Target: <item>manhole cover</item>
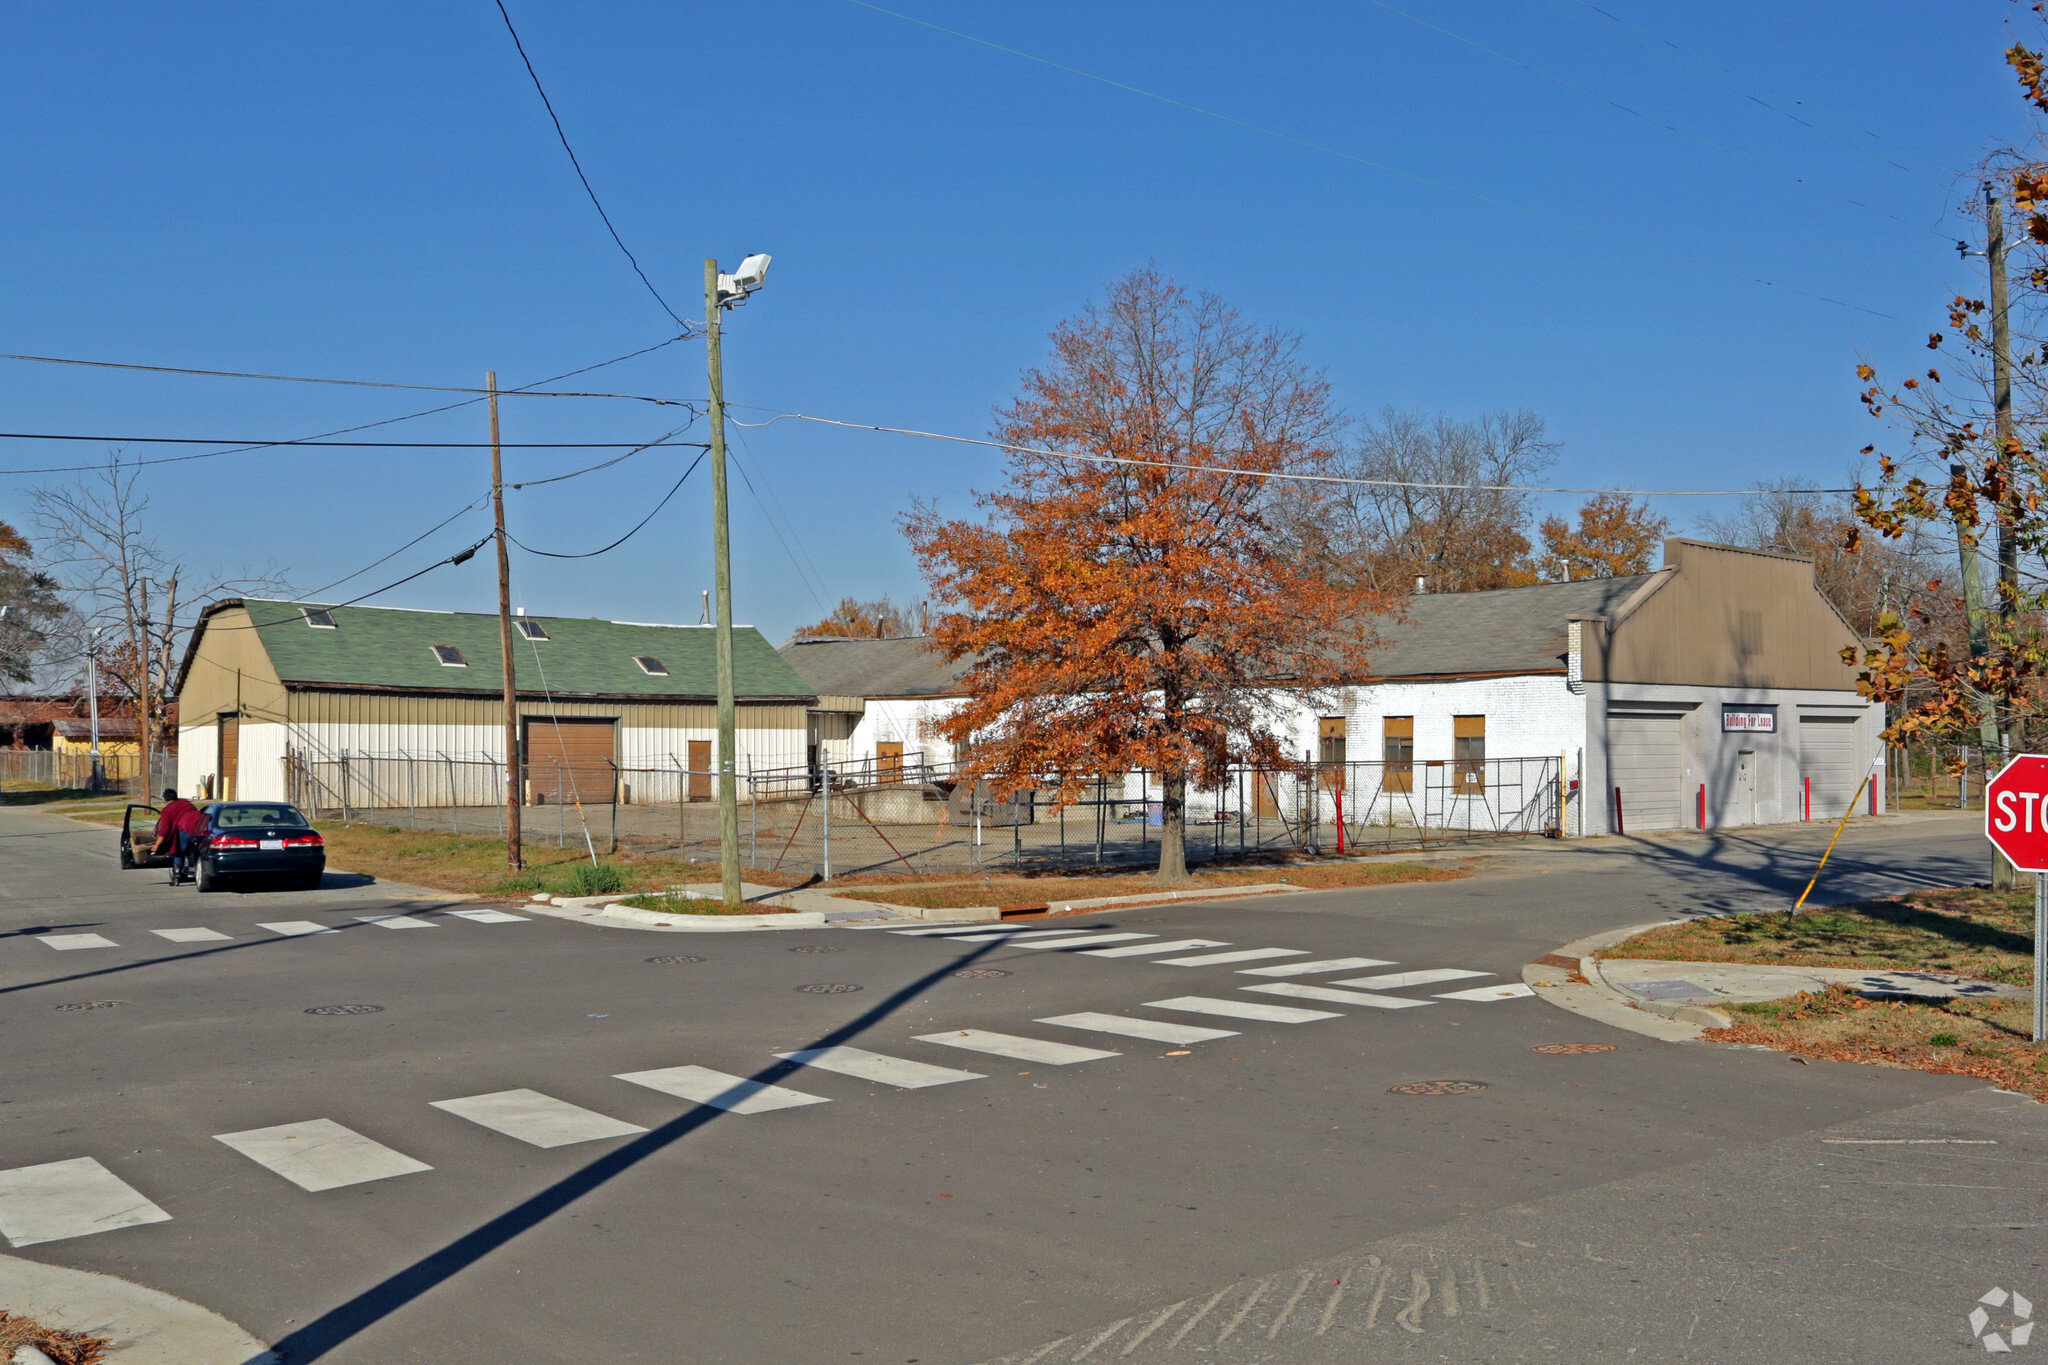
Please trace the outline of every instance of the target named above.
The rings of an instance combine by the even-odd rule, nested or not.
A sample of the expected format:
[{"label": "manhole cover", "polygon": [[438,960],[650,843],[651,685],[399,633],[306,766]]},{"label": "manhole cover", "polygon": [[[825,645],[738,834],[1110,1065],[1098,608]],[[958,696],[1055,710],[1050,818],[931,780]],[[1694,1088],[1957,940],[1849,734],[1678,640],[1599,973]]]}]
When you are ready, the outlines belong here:
[{"label": "manhole cover", "polygon": [[816,954],[835,953],[844,951],[842,947],[815,945],[798,945],[787,950],[796,953]]},{"label": "manhole cover", "polygon": [[1713,998],[1714,992],[1683,979],[1650,981],[1626,986],[1629,991],[1644,999],[1661,1000],[1696,998]]},{"label": "manhole cover", "polygon": [[54,1007],[58,1012],[69,1012],[110,1009],[126,1003],[118,1000],[103,1000],[99,1001],[66,1003]]},{"label": "manhole cover", "polygon": [[799,986],[794,989],[800,993],[823,994],[833,994],[859,992],[864,988],[859,985],[846,983],[820,983]]},{"label": "manhole cover", "polygon": [[700,957],[684,955],[661,955],[646,959],[647,963],[662,965],[679,965],[700,963],[706,960]]},{"label": "manhole cover", "polygon": [[1389,1087],[1387,1093],[1414,1096],[1432,1096],[1474,1094],[1488,1088],[1487,1083],[1469,1080],[1437,1080],[1398,1084]]},{"label": "manhole cover", "polygon": [[308,1008],[304,1012],[310,1015],[323,1016],[338,1016],[376,1013],[385,1010],[384,1006],[372,1004],[340,1004]]},{"label": "manhole cover", "polygon": [[1593,1043],[1555,1043],[1533,1046],[1530,1050],[1535,1053],[1554,1055],[1568,1055],[1606,1052],[1616,1050],[1616,1045]]},{"label": "manhole cover", "polygon": [[967,979],[988,979],[1005,977],[1011,974],[1007,971],[989,968],[969,968],[957,971],[951,974],[956,978]]}]

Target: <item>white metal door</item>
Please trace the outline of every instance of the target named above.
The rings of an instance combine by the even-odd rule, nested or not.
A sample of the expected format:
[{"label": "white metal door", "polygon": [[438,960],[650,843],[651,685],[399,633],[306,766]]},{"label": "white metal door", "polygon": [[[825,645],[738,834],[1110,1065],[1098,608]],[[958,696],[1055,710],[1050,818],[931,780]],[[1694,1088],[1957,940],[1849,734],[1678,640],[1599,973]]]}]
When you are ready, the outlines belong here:
[{"label": "white metal door", "polygon": [[1724,822],[1728,824],[1758,824],[1757,801],[1757,757],[1754,752],[1745,750],[1738,753],[1738,760],[1734,775],[1732,797]]},{"label": "white metal door", "polygon": [[[1619,790],[1623,829],[1628,832],[1675,828],[1685,825],[1682,794],[1683,761],[1682,714],[1625,713],[1610,711],[1607,722],[1609,786]],[[1608,792],[1610,810],[1616,797]]]},{"label": "white metal door", "polygon": [[1863,775],[1857,752],[1855,717],[1840,715],[1801,715],[1800,720],[1800,768],[1803,781],[1809,784],[1812,820],[1831,819],[1841,816],[1855,795]]}]

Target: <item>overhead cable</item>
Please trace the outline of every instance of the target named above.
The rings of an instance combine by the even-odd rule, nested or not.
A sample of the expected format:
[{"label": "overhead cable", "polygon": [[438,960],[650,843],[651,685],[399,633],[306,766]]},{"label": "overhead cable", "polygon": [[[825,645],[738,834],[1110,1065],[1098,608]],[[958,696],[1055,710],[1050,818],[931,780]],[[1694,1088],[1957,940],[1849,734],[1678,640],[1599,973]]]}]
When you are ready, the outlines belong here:
[{"label": "overhead cable", "polygon": [[[493,391],[479,387],[439,385],[231,371],[10,353],[0,353],[0,360],[8,360],[128,371],[310,384],[469,394],[486,396]],[[526,388],[497,390],[498,396],[563,397],[632,400],[668,404],[684,401],[645,395],[604,392],[565,392]],[[674,338],[658,345],[665,346],[683,338]]]},{"label": "overhead cable", "polygon": [[681,488],[702,461],[706,452],[701,450],[698,456],[674,485],[643,519],[618,539],[599,549],[588,552],[566,553],[540,550],[526,545],[508,532],[507,539],[524,551],[538,556],[561,559],[596,557],[617,548],[635,535],[648,524]]},{"label": "overhead cable", "polygon": [[[506,442],[350,441],[319,438],[289,438],[262,440],[243,438],[197,438],[187,437],[0,432],[0,439],[99,442],[114,444],[196,444],[211,445],[234,444],[246,449],[306,446],[352,449],[519,449],[639,449],[645,446],[625,441],[597,442]],[[39,471],[0,471],[5,472],[43,472]]]}]

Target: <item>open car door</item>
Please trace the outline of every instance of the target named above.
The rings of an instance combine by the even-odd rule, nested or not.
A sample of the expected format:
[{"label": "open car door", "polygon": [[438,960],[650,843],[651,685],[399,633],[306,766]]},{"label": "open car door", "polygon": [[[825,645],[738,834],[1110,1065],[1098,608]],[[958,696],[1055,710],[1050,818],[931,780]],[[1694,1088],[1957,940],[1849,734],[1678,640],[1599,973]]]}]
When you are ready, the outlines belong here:
[{"label": "open car door", "polygon": [[157,856],[152,852],[156,839],[155,829],[160,810],[156,806],[145,804],[130,804],[125,811],[120,838],[120,866],[125,869],[165,867],[171,862],[170,856]]}]

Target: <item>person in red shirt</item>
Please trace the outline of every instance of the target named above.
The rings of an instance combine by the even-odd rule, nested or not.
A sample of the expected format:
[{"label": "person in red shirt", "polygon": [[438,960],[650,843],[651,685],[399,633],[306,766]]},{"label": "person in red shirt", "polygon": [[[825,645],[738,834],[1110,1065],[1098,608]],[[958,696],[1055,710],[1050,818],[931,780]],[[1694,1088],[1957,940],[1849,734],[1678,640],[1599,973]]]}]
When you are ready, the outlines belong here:
[{"label": "person in red shirt", "polygon": [[179,796],[174,788],[166,788],[163,793],[165,803],[161,809],[155,832],[156,838],[153,853],[160,855],[172,845],[181,820],[186,814],[198,810],[193,803]]},{"label": "person in red shirt", "polygon": [[166,804],[160,811],[156,852],[161,854],[169,843],[173,854],[172,875],[173,884],[181,880],[198,848],[211,834],[211,826],[204,812],[191,802],[177,796],[174,789],[165,789]]}]

